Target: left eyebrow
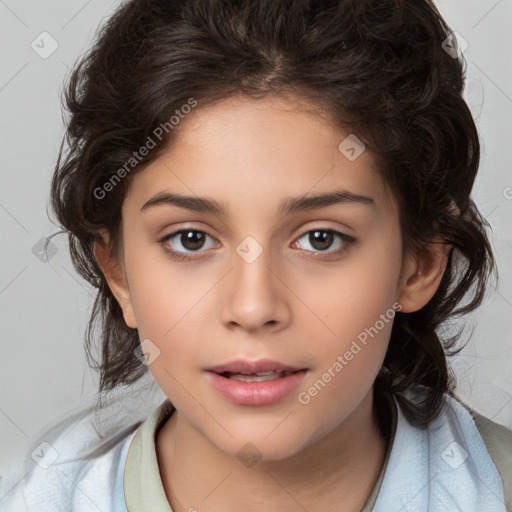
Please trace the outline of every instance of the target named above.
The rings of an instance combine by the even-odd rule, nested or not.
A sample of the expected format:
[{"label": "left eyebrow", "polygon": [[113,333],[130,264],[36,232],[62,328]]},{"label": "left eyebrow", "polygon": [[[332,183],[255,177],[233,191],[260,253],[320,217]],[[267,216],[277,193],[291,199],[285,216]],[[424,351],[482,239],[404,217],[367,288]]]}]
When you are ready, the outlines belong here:
[{"label": "left eyebrow", "polygon": [[[305,195],[286,199],[280,204],[279,211],[281,215],[286,215],[300,211],[307,211],[322,208],[336,204],[357,203],[370,206],[375,207],[375,201],[370,197],[353,193],[346,190],[336,190],[331,192],[313,195]],[[226,205],[208,197],[188,196],[164,191],[157,194],[151,198],[142,206],[141,211],[147,210],[149,208],[165,204],[174,205],[183,208],[204,213],[210,213],[221,216],[225,216],[229,213]]]},{"label": "left eyebrow", "polygon": [[337,190],[327,193],[305,196],[307,195],[286,199],[281,205],[279,210],[282,215],[286,215],[300,211],[307,211],[322,208],[336,204],[357,203],[370,206],[375,207],[375,201],[370,197],[353,193],[347,190]]}]

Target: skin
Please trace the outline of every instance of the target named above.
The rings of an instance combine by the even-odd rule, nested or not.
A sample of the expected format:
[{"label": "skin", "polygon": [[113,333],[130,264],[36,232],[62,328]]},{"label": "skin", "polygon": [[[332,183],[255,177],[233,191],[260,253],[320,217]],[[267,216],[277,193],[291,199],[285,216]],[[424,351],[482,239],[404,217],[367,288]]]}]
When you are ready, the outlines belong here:
[{"label": "skin", "polygon": [[[238,96],[193,111],[180,123],[176,143],[132,179],[122,210],[122,254],[109,259],[108,232],[103,232],[104,244],[96,243],[96,256],[129,326],[138,329],[141,340],[148,338],[161,352],[148,368],[177,410],[157,434],[156,449],[164,488],[174,512],[194,510],[205,512],[326,510],[358,511],[364,505],[383,467],[386,441],[372,422],[372,385],[385,357],[392,325],[392,320],[305,406],[296,397],[314,384],[351,346],[352,341],[398,302],[405,313],[421,309],[435,293],[446,265],[450,247],[436,243],[402,261],[402,243],[396,203],[376,171],[376,162],[368,149],[351,162],[337,148],[348,135],[309,108],[298,108],[299,100],[269,95],[261,101]],[[252,360],[267,358],[309,370],[299,388],[274,405],[257,407],[233,405],[213,388],[204,369],[239,358]],[[375,204],[343,203],[282,216],[277,209],[284,198],[328,192],[336,188],[371,197]],[[212,198],[227,205],[228,216],[197,212],[167,204],[141,210],[146,201],[162,191]],[[179,236],[161,243],[163,237],[185,227],[210,233],[194,254]],[[309,230],[332,229],[356,238],[351,245],[336,237],[326,249],[308,238]],[[248,235],[261,246],[262,254],[249,264],[235,250]],[[249,468],[236,455],[250,441],[262,458]],[[196,257],[186,262],[171,258],[164,245]]]}]

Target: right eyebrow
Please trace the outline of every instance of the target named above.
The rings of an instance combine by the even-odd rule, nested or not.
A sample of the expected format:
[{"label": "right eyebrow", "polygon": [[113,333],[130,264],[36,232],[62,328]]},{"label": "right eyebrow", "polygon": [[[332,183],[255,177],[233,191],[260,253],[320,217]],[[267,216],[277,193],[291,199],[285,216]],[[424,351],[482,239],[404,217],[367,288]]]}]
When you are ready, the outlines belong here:
[{"label": "right eyebrow", "polygon": [[149,208],[165,204],[174,205],[183,208],[205,213],[210,213],[223,216],[227,215],[228,207],[210,198],[194,196],[187,196],[167,191],[162,191],[151,198],[142,206],[141,211],[143,211]]}]

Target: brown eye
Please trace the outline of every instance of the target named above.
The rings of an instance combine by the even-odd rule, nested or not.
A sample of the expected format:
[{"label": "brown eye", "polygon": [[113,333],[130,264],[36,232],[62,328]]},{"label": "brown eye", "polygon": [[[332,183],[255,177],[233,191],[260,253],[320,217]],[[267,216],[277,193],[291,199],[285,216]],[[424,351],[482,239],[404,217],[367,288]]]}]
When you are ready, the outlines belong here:
[{"label": "brown eye", "polygon": [[[294,244],[294,245],[306,250],[306,252],[310,252],[312,256],[335,256],[343,252],[351,246],[356,240],[355,238],[335,230],[331,229],[312,229],[305,232]],[[307,249],[309,244],[312,250]],[[331,250],[327,250],[332,247],[334,247]]]},{"label": "brown eye", "polygon": [[332,244],[335,237],[332,232],[320,230],[310,231],[309,235],[308,242],[317,250],[321,251],[329,248]]},{"label": "brown eye", "polygon": [[205,238],[204,233],[197,231],[182,231],[179,240],[182,245],[185,249],[192,250],[197,250],[203,247]]},{"label": "brown eye", "polygon": [[170,234],[161,239],[160,242],[166,251],[179,258],[185,259],[193,256],[194,252],[200,254],[205,247],[208,238],[213,240],[212,246],[218,245],[216,241],[207,233],[201,230],[183,228]]},{"label": "brown eye", "polygon": [[303,234],[296,243],[302,239],[306,239],[306,243],[299,243],[300,248],[306,248],[307,244],[308,244],[312,247],[313,251],[324,252],[331,247],[336,240],[340,240],[337,248],[336,246],[333,251],[329,252],[335,253],[345,249],[356,240],[354,238],[343,233],[330,229],[314,229]]}]

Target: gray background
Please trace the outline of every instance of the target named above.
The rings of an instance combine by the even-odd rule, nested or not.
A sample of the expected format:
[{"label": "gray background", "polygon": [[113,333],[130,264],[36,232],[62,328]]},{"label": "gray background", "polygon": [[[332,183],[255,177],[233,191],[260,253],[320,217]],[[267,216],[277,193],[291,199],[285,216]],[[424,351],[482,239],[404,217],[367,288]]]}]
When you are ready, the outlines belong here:
[{"label": "gray background", "polygon": [[[59,100],[63,81],[78,56],[88,48],[97,26],[119,3],[102,0],[32,1],[0,0],[0,127],[1,153],[0,220],[2,245],[0,273],[0,474],[10,468],[46,424],[93,397],[96,389],[96,378],[86,365],[83,352],[83,336],[93,299],[92,290],[74,273],[68,254],[66,237],[62,234],[52,239],[56,252],[49,262],[41,261],[37,255],[38,241],[58,229],[48,220],[47,209],[49,186],[63,132],[63,122]],[[472,197],[492,226],[492,242],[501,272],[498,290],[490,290],[487,300],[478,312],[466,318],[467,334],[474,328],[472,339],[453,363],[462,396],[479,411],[495,421],[512,428],[512,345],[510,336],[512,309],[512,180],[511,165],[512,73],[510,24],[512,17],[512,0],[443,0],[436,3],[452,28],[470,44],[464,53],[468,67],[467,96],[481,133],[483,154],[480,174]],[[45,30],[58,42],[58,49],[47,58],[43,58],[30,46]],[[40,52],[52,48],[48,39]]]}]

